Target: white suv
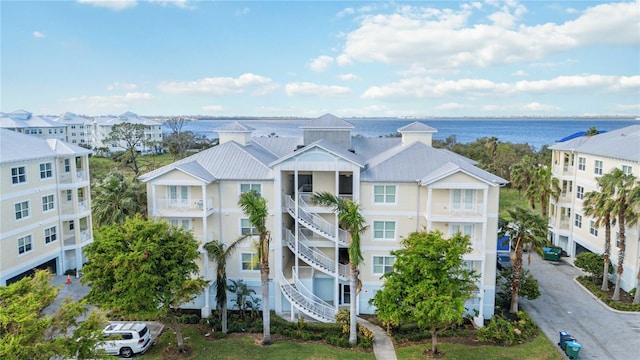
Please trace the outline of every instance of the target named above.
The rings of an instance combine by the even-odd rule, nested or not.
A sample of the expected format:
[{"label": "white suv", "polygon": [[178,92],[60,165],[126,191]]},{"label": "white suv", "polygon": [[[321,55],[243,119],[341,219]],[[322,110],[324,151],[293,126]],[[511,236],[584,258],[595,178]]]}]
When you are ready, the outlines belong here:
[{"label": "white suv", "polygon": [[102,333],[103,337],[102,341],[98,343],[97,348],[104,350],[107,354],[118,355],[125,358],[131,358],[134,354],[145,353],[152,344],[152,338],[148,327],[143,323],[138,323],[129,322],[125,323],[112,323],[105,327]]}]

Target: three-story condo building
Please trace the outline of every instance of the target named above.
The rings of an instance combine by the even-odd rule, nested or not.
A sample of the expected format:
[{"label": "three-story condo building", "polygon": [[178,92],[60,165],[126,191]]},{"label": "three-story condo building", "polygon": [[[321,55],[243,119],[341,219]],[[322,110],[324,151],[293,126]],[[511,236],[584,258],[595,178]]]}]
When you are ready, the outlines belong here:
[{"label": "three-story condo building", "polygon": [[[596,226],[596,218],[585,215],[582,204],[585,194],[592,191],[599,191],[597,179],[615,168],[619,169],[640,179],[640,124],[627,127],[591,136],[583,136],[557,143],[550,147],[552,151],[552,176],[558,179],[562,190],[559,199],[550,199],[549,237],[554,244],[563,248],[571,258],[585,251],[603,254],[605,246],[605,234],[604,225]],[[620,287],[627,291],[637,287],[637,276],[640,264],[640,222],[633,225],[627,224],[625,228],[626,247],[623,265],[624,269]],[[611,225],[611,263],[617,266],[619,251],[619,233],[617,225]],[[630,204],[639,210],[640,204]]]},{"label": "three-story condo building", "polygon": [[69,269],[81,269],[83,262],[82,249],[93,241],[91,217],[91,207],[88,157],[91,152],[84,148],[54,139],[44,139],[5,129],[0,129],[0,230],[0,287],[15,281],[32,272],[34,268],[47,269],[60,275]]},{"label": "three-story condo building", "polygon": [[[383,284],[382,275],[391,270],[395,259],[390,252],[401,247],[401,239],[416,230],[440,230],[447,236],[460,232],[471,237],[472,251],[464,256],[468,265],[480,274],[476,297],[466,305],[470,313],[477,313],[476,321],[480,324],[494,313],[499,190],[507,181],[474,166],[473,161],[449,151],[432,147],[432,136],[436,130],[418,121],[398,129],[401,138],[364,138],[351,136],[352,124],[328,113],[301,126],[302,138],[252,137],[252,128],[233,122],[216,129],[221,140],[219,145],[141,176],[147,185],[149,216],[160,218],[191,231],[202,244],[215,240],[229,243],[253,230],[237,203],[241,192],[256,190],[268,201],[270,211],[267,226],[270,231],[270,303],[278,314],[303,314],[321,321],[333,321],[338,308],[349,305],[351,288],[348,279],[348,234],[339,228],[336,217],[328,208],[317,206],[310,201],[312,193],[325,191],[359,202],[368,225],[360,243],[365,262],[359,268],[362,286],[357,297],[357,312],[369,314],[376,310],[368,302]],[[254,241],[245,241],[227,263],[228,279],[241,279],[257,291],[260,286],[259,272],[255,260],[257,252]],[[188,307],[200,309],[205,317],[216,303],[211,286]],[[202,250],[201,275],[213,282],[215,278],[213,261]]]}]

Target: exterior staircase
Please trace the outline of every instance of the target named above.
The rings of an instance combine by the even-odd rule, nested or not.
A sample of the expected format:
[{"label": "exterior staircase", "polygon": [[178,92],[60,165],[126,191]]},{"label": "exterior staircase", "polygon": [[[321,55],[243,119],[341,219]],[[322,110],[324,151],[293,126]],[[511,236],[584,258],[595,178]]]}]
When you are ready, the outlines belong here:
[{"label": "exterior staircase", "polygon": [[308,316],[321,322],[330,323],[335,322],[335,315],[336,311],[334,307],[316,296],[303,285],[298,279],[294,270],[293,273],[293,283],[291,283],[280,273],[280,284],[282,292],[289,302],[299,311]]},{"label": "exterior staircase", "polygon": [[[301,232],[299,232],[298,241],[298,255],[310,265],[320,271],[335,276],[336,272],[336,261],[323,253],[323,252],[312,246],[306,236]],[[295,245],[295,237],[291,231],[285,229],[285,233],[287,245],[291,251],[295,253],[296,250]],[[343,280],[349,280],[349,269],[348,265],[338,263],[338,277]]]}]

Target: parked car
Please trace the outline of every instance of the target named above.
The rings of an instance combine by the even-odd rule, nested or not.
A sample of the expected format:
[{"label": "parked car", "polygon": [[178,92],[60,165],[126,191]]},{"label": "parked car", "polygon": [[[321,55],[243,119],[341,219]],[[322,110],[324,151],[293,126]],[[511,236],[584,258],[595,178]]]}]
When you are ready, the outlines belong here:
[{"label": "parked car", "polygon": [[512,267],[511,257],[510,254],[506,253],[499,253],[497,256],[497,269],[500,270],[507,269],[511,269]]},{"label": "parked car", "polygon": [[97,348],[104,350],[107,354],[116,355],[126,358],[130,358],[136,354],[140,354],[146,352],[153,343],[150,332],[146,324],[138,322],[127,322],[125,323],[112,323],[106,326],[102,333],[103,340],[97,344]]}]

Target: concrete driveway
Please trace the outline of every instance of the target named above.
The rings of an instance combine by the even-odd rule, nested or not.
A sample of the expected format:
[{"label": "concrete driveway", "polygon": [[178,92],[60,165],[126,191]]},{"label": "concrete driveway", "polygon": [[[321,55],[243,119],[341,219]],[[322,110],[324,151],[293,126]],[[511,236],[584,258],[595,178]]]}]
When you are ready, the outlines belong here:
[{"label": "concrete driveway", "polygon": [[[569,332],[582,346],[579,355],[579,359],[620,360],[640,359],[640,313],[619,312],[608,308],[573,279],[584,274],[581,270],[563,261],[557,263],[544,260],[534,253],[531,257],[531,264],[527,266],[527,253],[524,257],[524,268],[529,270],[539,283],[541,295],[537,300],[520,300],[520,306],[529,313],[544,333],[554,344],[558,343],[559,331]],[[559,352],[564,353],[556,346]]]}]

